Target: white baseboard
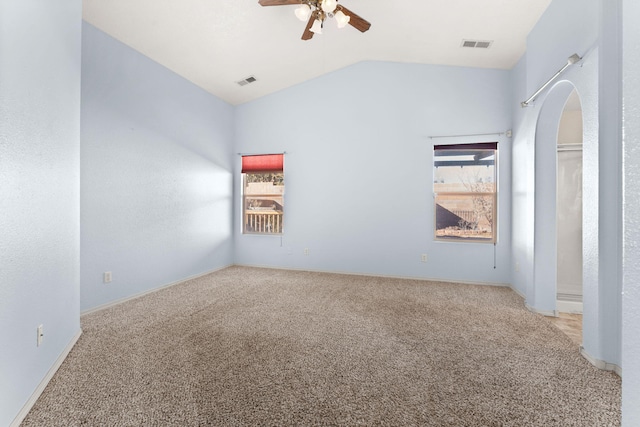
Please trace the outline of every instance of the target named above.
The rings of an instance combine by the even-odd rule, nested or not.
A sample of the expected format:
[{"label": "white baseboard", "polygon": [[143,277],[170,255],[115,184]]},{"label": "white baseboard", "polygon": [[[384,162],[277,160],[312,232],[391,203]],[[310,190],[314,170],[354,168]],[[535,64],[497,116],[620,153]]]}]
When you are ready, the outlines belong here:
[{"label": "white baseboard", "polygon": [[81,316],[99,311],[142,297],[159,291],[185,282],[191,280],[196,279],[232,266],[232,264],[224,266],[188,277],[145,291],[97,306],[81,312]]},{"label": "white baseboard", "polygon": [[514,285],[509,285],[509,286],[513,292],[514,291],[517,294],[524,300],[526,300],[526,295],[518,289],[513,286]]},{"label": "white baseboard", "polygon": [[537,309],[530,305],[525,303],[525,307],[530,311],[536,313],[546,316],[551,317],[558,317],[558,311],[556,310],[541,310]]},{"label": "white baseboard", "polygon": [[82,330],[80,329],[61,353],[38,386],[9,426],[12,427],[18,427],[30,411],[48,384],[60,367],[82,334]]},{"label": "white baseboard", "polygon": [[279,270],[319,273],[334,274],[368,277],[374,277],[395,279],[408,280],[415,280],[459,284],[504,287],[511,287],[510,284],[505,283],[487,282],[480,282],[435,278],[406,276],[402,276],[379,274],[343,271],[327,270],[320,270],[301,268],[272,266],[266,265],[244,264],[234,264],[235,266],[244,267],[259,268]]},{"label": "white baseboard", "polygon": [[[525,306],[529,311],[551,317],[558,317],[559,313],[582,314],[582,310],[583,306],[582,302],[577,302],[556,300],[556,310],[541,310],[537,309],[530,305],[525,303]],[[517,290],[512,287],[511,289],[515,292],[521,296],[526,300],[525,296]]]},{"label": "white baseboard", "polygon": [[556,307],[558,312],[576,314],[583,314],[583,302],[568,301],[558,300],[556,302]]},{"label": "white baseboard", "polygon": [[618,376],[622,377],[622,369],[620,366],[597,359],[588,354],[585,349],[581,345],[580,350],[581,355],[588,361],[599,369],[607,371],[611,371],[617,374]]}]

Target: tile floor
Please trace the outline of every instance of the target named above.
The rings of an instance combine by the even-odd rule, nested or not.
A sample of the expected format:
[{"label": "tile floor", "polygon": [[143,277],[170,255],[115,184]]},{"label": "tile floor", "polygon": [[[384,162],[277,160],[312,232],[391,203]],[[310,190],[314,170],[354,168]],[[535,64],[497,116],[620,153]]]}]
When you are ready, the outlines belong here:
[{"label": "tile floor", "polygon": [[559,313],[559,317],[547,317],[552,323],[562,331],[574,342],[578,345],[582,344],[582,314]]}]

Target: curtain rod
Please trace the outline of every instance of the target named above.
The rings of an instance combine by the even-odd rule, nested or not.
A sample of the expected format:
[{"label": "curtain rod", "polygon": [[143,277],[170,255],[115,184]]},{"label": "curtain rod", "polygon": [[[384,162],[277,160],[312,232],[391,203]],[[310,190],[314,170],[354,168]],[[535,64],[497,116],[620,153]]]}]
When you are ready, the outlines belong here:
[{"label": "curtain rod", "polygon": [[576,52],[567,59],[567,63],[557,72],[545,83],[532,95],[525,101],[521,102],[521,107],[524,108],[528,106],[541,92],[557,78],[570,66],[578,62],[583,59]]},{"label": "curtain rod", "polygon": [[286,150],[281,152],[269,153],[242,153],[240,152],[236,153],[237,155],[244,156],[251,156],[270,155],[283,154],[287,154]]},{"label": "curtain rod", "polygon": [[429,136],[430,139],[449,138],[469,137],[480,136],[498,135],[498,136],[507,134],[508,137],[510,137],[511,132],[510,130],[505,132],[486,133],[476,134],[454,135]]}]

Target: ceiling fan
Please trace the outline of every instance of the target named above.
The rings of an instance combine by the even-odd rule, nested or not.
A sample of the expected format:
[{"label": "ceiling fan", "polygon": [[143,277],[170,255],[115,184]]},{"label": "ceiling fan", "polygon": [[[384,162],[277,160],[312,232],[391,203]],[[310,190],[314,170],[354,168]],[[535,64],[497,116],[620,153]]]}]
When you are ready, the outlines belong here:
[{"label": "ceiling fan", "polygon": [[371,24],[356,14],[341,5],[336,4],[338,0],[259,0],[261,6],[300,5],[295,11],[295,15],[302,21],[308,20],[307,25],[302,36],[302,40],[308,40],[312,38],[314,34],[322,34],[322,30],[324,23],[327,18],[335,18],[338,28],[343,28],[347,23],[363,33],[370,29]]}]

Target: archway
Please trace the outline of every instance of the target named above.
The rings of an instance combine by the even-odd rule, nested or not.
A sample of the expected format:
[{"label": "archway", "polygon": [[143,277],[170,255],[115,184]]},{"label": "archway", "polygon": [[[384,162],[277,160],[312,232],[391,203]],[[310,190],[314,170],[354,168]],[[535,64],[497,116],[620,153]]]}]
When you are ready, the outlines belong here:
[{"label": "archway", "polygon": [[556,84],[549,92],[543,102],[536,126],[535,147],[535,187],[534,240],[534,303],[538,311],[550,315],[557,315],[558,269],[558,132],[565,107],[570,96],[576,89],[573,84],[567,81],[563,81]]}]

